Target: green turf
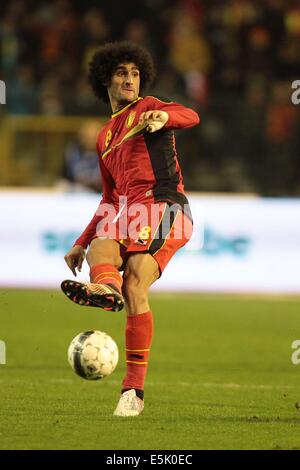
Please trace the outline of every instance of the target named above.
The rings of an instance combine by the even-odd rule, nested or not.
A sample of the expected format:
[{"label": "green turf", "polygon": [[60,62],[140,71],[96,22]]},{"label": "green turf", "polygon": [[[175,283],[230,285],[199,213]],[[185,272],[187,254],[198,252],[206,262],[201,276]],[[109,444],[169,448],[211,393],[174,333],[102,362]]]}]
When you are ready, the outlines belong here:
[{"label": "green turf", "polygon": [[[123,313],[113,314],[72,304],[60,292],[38,291],[0,291],[0,339],[5,341],[7,349],[7,365],[0,365],[0,449],[272,449],[300,449],[300,413],[294,404],[300,401],[300,367],[291,363],[291,343],[300,337],[300,300],[260,299],[174,295],[152,296],[151,303],[155,316],[155,333],[146,390],[145,412],[138,418],[118,418],[111,416],[119,396],[120,383],[124,373],[123,335],[125,319]],[[88,382],[75,375],[66,361],[66,350],[71,339],[81,331],[93,328],[109,332],[119,345],[121,356],[116,372],[102,381]]]}]

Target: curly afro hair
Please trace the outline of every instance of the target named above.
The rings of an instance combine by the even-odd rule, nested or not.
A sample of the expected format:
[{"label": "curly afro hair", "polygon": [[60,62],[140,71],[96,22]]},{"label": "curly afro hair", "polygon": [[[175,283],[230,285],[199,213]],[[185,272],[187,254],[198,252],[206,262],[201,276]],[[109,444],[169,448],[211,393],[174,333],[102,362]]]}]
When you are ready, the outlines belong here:
[{"label": "curly afro hair", "polygon": [[110,84],[112,76],[118,65],[122,63],[134,63],[139,68],[140,74],[140,86],[141,90],[145,90],[153,81],[155,76],[154,64],[151,56],[147,50],[138,45],[128,41],[118,41],[120,42],[107,43],[100,47],[100,48],[94,55],[89,65],[89,69],[88,80],[96,96],[105,102],[109,102],[107,87]]}]

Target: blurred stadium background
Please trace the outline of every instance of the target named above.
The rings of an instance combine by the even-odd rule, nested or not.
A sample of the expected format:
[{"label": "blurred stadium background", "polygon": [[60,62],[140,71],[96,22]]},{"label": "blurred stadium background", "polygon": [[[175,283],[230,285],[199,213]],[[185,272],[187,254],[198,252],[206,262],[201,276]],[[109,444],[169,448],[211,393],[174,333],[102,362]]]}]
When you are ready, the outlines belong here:
[{"label": "blurred stadium background", "polygon": [[[0,238],[1,254],[0,277],[1,320],[0,339],[7,343],[7,365],[0,368],[1,396],[0,448],[166,448],[299,448],[299,371],[290,361],[292,342],[299,337],[300,248],[300,106],[292,105],[292,82],[300,79],[300,0],[142,0],[136,1],[0,0],[0,79],[6,83],[6,103],[0,105]],[[145,440],[140,440],[139,427],[112,422],[108,417],[115,403],[124,369],[123,350],[119,368],[101,390],[74,377],[64,357],[68,341],[80,331],[98,326],[113,335],[122,349],[124,317],[104,317],[93,311],[86,316],[57,291],[61,280],[70,275],[62,257],[93,215],[101,192],[95,143],[96,134],[111,111],[95,99],[86,81],[87,63],[100,43],[125,38],[146,46],[154,56],[158,73],[152,92],[195,108],[203,119],[198,127],[177,133],[179,157],[195,220],[195,235],[188,245],[177,254],[153,289],[170,292],[151,297],[157,321],[148,392],[153,404],[141,419]],[[231,293],[278,294],[282,297],[231,296]],[[187,295],[178,291],[194,291],[196,295]],[[80,278],[88,279],[86,267]],[[35,291],[42,287],[56,290]],[[163,400],[157,403],[157,393]]]},{"label": "blurred stadium background", "polygon": [[[0,284],[6,285],[55,287],[65,272],[62,256],[93,214],[101,192],[94,138],[111,111],[94,97],[86,81],[87,65],[98,45],[110,40],[129,39],[147,47],[154,56],[158,73],[152,93],[182,102],[198,111],[202,119],[201,126],[177,133],[179,155],[187,190],[191,196],[198,234],[176,259],[187,280],[183,287],[195,290],[300,292],[300,205],[300,108],[291,103],[292,82],[300,77],[300,2],[296,0],[228,0],[224,1],[180,0],[127,0],[120,9],[118,2],[48,0],[2,1],[0,7],[0,79],[6,83],[6,104],[0,106],[0,132],[1,152],[0,193],[2,226],[0,238],[2,246],[8,246],[0,276]],[[13,249],[21,261],[35,267],[35,273],[16,273],[9,260]],[[156,288],[178,289],[169,269]],[[190,265],[199,272],[199,280],[189,281]],[[47,263],[48,277],[40,268]]]}]

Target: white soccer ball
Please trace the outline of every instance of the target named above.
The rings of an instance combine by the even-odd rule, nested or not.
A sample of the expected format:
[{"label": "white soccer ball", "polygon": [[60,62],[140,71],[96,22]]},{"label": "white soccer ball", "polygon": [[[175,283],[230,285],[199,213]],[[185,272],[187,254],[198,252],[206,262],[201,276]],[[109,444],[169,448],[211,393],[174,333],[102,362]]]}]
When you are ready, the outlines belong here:
[{"label": "white soccer ball", "polygon": [[110,336],[103,332],[95,330],[79,333],[72,341],[68,349],[68,360],[74,372],[83,378],[89,380],[94,380],[101,379],[111,374],[114,370],[118,362],[119,354],[117,345],[113,339]]}]

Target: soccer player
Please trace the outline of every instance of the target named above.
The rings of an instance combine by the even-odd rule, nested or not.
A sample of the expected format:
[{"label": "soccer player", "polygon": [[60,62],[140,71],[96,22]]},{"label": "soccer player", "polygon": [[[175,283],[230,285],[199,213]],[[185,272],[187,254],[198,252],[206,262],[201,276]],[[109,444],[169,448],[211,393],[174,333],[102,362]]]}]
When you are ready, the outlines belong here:
[{"label": "soccer player", "polygon": [[153,318],[148,299],[148,289],[160,276],[175,252],[189,240],[192,232],[192,219],[184,189],[181,171],[177,158],[174,130],[192,127],[199,123],[199,117],[194,111],[177,103],[141,94],[154,78],[154,65],[148,51],[138,45],[124,41],[104,44],[94,55],[90,64],[89,81],[96,96],[110,103],[113,115],[99,133],[97,144],[103,191],[101,203],[91,221],[65,257],[65,261],[76,277],[76,269],[80,272],[88,245],[86,259],[90,268],[90,283],[82,283],[75,280],[64,280],[61,286],[64,293],[73,301],[81,305],[96,307],[118,312],[125,305],[127,316],[125,337],[126,353],[126,373],[122,385],[121,396],[114,412],[115,416],[135,416],[140,414],[144,407],[144,386],[153,332]]}]

